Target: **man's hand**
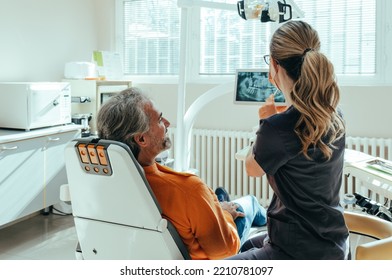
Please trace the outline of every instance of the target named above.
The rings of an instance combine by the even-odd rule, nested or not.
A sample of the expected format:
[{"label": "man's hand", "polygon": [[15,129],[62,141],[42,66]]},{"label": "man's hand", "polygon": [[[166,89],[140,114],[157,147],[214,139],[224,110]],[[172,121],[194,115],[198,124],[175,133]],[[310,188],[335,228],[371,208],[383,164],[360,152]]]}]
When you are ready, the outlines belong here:
[{"label": "man's hand", "polygon": [[237,211],[237,208],[240,206],[237,204],[232,202],[222,201],[224,202],[220,202],[222,209],[228,211],[232,216],[234,221],[237,217],[245,217],[245,214],[242,212]]}]

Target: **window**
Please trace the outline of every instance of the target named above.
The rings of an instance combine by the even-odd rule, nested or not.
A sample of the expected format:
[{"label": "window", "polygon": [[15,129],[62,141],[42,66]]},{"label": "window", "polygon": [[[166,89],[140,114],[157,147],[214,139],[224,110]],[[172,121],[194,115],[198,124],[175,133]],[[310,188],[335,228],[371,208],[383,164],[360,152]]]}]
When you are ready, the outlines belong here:
[{"label": "window", "polygon": [[[336,74],[341,77],[352,78],[363,81],[367,79],[380,81],[380,64],[385,53],[390,39],[385,39],[387,44],[381,44],[376,33],[388,31],[388,26],[381,24],[387,17],[388,12],[382,9],[392,9],[387,0],[319,0],[315,1],[303,0],[295,0],[296,4],[306,13],[303,20],[309,23],[318,31],[321,40],[322,50],[334,63]],[[255,68],[266,67],[262,56],[268,53],[269,39],[274,31],[269,28],[277,25],[266,23],[261,23],[257,20],[243,20],[237,13],[236,6],[237,0],[211,0],[211,2],[232,4],[233,10],[221,9],[192,7],[191,23],[188,32],[190,49],[188,53],[192,58],[187,69],[192,77],[199,76],[223,75],[234,74],[237,68]],[[128,75],[177,75],[179,70],[180,20],[180,9],[175,0],[117,0],[120,7],[117,12],[121,13],[118,24],[121,31],[119,38],[120,53],[124,56],[124,73]]]},{"label": "window", "polygon": [[123,20],[121,28],[122,49],[120,52],[123,58],[124,72],[127,75],[173,75],[178,74],[180,34],[180,27],[179,10],[175,0],[129,0],[127,1],[120,1],[122,13],[121,17]]},{"label": "window", "polygon": [[317,1],[311,1],[297,0],[296,2],[305,12],[306,16],[304,20],[311,24],[318,31],[321,42],[321,49],[333,61],[336,74],[376,74],[376,1],[355,0],[343,1],[332,0],[328,1],[322,1],[322,5]]},{"label": "window", "polygon": [[231,11],[208,8],[200,8],[200,60],[199,75],[229,74],[234,74],[237,68],[254,68],[267,67],[264,63],[263,57],[268,51],[268,41],[271,35],[269,24],[263,24],[257,20],[252,20],[246,21],[239,16],[237,10]]}]

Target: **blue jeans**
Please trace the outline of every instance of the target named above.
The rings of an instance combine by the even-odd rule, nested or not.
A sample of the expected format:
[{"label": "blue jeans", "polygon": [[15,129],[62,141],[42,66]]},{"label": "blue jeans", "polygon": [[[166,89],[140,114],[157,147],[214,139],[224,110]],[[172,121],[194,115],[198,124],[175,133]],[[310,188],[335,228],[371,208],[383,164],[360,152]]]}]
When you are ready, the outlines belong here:
[{"label": "blue jeans", "polygon": [[265,225],[267,221],[265,208],[260,205],[255,196],[249,195],[231,201],[239,205],[237,211],[245,213],[245,217],[237,217],[235,220],[235,225],[236,223],[238,233],[241,241],[241,245],[247,240],[250,230],[252,226],[261,226]]}]

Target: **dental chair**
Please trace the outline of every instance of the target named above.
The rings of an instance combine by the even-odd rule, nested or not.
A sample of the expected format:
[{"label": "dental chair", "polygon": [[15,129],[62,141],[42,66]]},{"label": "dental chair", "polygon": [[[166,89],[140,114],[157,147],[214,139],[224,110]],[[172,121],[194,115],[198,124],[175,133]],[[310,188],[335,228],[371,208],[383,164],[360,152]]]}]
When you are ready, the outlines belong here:
[{"label": "dental chair", "polygon": [[355,260],[392,260],[392,222],[387,221],[377,217],[361,213],[351,212],[346,211],[344,214],[345,220],[350,233],[352,233],[364,236],[371,237],[375,241],[359,244],[355,249]]},{"label": "dental chair", "polygon": [[69,192],[73,213],[78,242],[76,253],[76,259],[98,259],[102,260],[113,259],[132,259],[143,260],[152,259],[156,260],[165,259],[191,259],[186,248],[177,232],[171,223],[162,216],[162,212],[154,195],[144,175],[143,170],[134,157],[129,148],[125,144],[114,141],[85,138],[81,138],[70,141],[65,150],[65,158]]}]

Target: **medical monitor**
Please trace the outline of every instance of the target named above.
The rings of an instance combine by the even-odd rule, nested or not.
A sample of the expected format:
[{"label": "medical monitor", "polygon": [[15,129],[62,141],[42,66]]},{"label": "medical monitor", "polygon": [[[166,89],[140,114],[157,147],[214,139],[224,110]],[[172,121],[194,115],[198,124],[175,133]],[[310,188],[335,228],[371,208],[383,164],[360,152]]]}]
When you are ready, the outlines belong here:
[{"label": "medical monitor", "polygon": [[284,96],[282,92],[278,90],[275,86],[270,83],[268,76],[269,71],[260,69],[237,69],[235,77],[234,102],[236,104],[262,105],[271,94],[275,94],[274,100],[277,106],[284,106],[286,105]]}]

